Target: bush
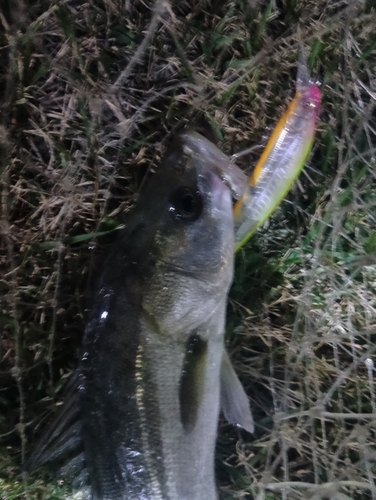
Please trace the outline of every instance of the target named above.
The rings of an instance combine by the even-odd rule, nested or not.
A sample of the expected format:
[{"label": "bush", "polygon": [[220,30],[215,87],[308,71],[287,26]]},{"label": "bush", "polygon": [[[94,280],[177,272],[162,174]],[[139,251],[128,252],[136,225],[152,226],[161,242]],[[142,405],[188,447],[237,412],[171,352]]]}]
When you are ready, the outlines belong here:
[{"label": "bush", "polygon": [[[371,2],[288,0],[275,2],[255,1],[150,2],[19,0],[2,4],[1,112],[1,230],[0,459],[0,496],[6,500],[26,498],[64,499],[64,488],[40,474],[20,480],[17,468],[34,444],[34,429],[44,429],[46,415],[59,404],[59,389],[76,365],[85,316],[101,252],[133,203],[145,172],[157,167],[174,134],[188,124],[203,132],[229,155],[254,145],[262,145],[293,95],[299,47],[305,46],[311,73],[322,81],[323,102],[313,153],[300,179],[279,210],[237,256],[235,279],[229,302],[226,336],[234,362],[251,399],[257,429],[254,437],[221,423],[217,453],[217,467],[221,499],[375,499],[375,389],[374,385],[376,268],[375,195],[375,43],[373,35],[376,14]],[[260,153],[258,148],[237,162],[250,173]]]}]

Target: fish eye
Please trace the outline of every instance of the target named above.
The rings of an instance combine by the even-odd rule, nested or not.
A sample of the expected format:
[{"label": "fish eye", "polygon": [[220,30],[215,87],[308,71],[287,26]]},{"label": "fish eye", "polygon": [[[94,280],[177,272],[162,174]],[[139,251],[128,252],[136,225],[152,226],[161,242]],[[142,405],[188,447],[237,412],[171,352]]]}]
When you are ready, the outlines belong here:
[{"label": "fish eye", "polygon": [[316,107],[315,103],[310,99],[307,99],[304,103],[304,107],[306,108],[310,108],[312,109]]},{"label": "fish eye", "polygon": [[180,187],[172,193],[172,194],[169,198],[169,210],[175,218],[180,219],[193,221],[197,219],[202,212],[203,208],[203,201],[201,196],[199,192],[189,187]]}]

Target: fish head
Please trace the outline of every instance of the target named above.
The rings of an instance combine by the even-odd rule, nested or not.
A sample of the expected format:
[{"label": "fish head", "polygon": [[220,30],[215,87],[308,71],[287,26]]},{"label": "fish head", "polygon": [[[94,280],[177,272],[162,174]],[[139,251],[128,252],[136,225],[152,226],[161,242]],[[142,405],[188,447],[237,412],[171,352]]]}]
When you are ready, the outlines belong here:
[{"label": "fish head", "polygon": [[160,331],[183,329],[190,329],[200,322],[226,300],[227,293],[232,280],[233,266],[234,237],[231,194],[229,189],[209,166],[199,161],[189,148],[181,141],[155,173],[141,194],[137,206],[132,212],[124,237],[127,241],[128,254],[137,266],[140,285],[140,295],[143,308],[153,320]]},{"label": "fish head", "polygon": [[180,139],[186,148],[190,150],[190,154],[194,157],[196,162],[200,162],[208,166],[227,184],[230,189],[234,199],[239,199],[245,192],[247,188],[248,182],[247,178],[243,171],[236,166],[231,159],[216,146],[202,135],[192,130],[189,130],[180,134]]}]

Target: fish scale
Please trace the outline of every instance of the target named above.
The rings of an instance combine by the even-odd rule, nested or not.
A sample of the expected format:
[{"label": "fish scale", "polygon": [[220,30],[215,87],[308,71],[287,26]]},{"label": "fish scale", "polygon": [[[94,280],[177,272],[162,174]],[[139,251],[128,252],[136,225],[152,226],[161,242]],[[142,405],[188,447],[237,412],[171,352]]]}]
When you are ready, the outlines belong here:
[{"label": "fish scale", "polygon": [[[79,487],[81,498],[91,500],[217,500],[214,471],[214,453],[218,419],[222,395],[221,387],[225,387],[222,405],[229,422],[253,431],[253,422],[247,398],[224,350],[224,327],[227,296],[233,273],[234,237],[231,194],[228,186],[237,167],[231,163],[227,175],[221,176],[211,166],[219,150],[210,147],[211,163],[199,152],[208,145],[203,138],[194,135],[187,141],[183,137],[143,191],[137,204],[110,250],[97,284],[97,291],[84,335],[81,361],[72,381],[72,387],[62,411],[30,457],[26,470],[46,464],[66,472],[66,479]],[[221,168],[225,168],[227,159],[221,154]],[[235,183],[238,189],[241,176],[237,174]],[[66,442],[66,446],[56,449],[56,444]],[[226,177],[224,184],[219,177]]]},{"label": "fish scale", "polygon": [[183,342],[179,345],[168,344],[163,347],[173,354],[168,360],[163,356],[160,341],[153,339],[147,347],[145,354],[148,358],[156,378],[157,396],[160,409],[162,445],[164,465],[168,493],[164,498],[171,500],[198,500],[203,498],[216,499],[213,461],[219,405],[219,372],[223,349],[224,303],[221,303],[206,322],[198,329],[194,333],[208,339],[208,356],[205,365],[205,372],[202,380],[203,392],[194,427],[189,432],[185,429],[180,417],[180,408],[179,383],[184,366],[186,346]]}]

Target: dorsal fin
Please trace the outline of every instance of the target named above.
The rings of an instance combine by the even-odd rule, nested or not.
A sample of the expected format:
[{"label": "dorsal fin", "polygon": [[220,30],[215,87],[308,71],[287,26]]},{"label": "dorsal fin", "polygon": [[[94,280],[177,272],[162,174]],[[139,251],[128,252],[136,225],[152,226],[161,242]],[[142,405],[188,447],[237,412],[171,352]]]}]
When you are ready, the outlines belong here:
[{"label": "dorsal fin", "polygon": [[[36,469],[49,463],[53,467],[61,470],[61,475],[73,480],[75,477],[83,474],[84,465],[83,460],[76,461],[78,456],[83,457],[82,453],[83,449],[81,434],[80,410],[78,389],[79,375],[77,371],[68,383],[68,390],[64,399],[64,403],[59,410],[40,440],[35,449],[24,465],[24,470],[29,471]],[[72,478],[69,477],[74,470]],[[75,466],[71,467],[71,461]]]}]

